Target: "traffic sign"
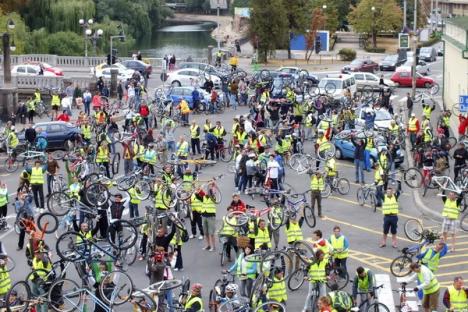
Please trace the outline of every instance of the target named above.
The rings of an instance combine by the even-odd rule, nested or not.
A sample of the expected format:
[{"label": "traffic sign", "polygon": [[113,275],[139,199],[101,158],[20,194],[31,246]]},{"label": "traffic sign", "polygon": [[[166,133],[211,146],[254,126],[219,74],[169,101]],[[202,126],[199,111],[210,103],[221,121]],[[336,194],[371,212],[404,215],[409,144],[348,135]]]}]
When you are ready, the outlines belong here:
[{"label": "traffic sign", "polygon": [[468,113],[468,95],[462,95],[464,96],[459,96],[460,112],[464,113]]},{"label": "traffic sign", "polygon": [[409,47],[409,34],[405,33],[399,33],[399,48],[402,49],[408,49]]}]

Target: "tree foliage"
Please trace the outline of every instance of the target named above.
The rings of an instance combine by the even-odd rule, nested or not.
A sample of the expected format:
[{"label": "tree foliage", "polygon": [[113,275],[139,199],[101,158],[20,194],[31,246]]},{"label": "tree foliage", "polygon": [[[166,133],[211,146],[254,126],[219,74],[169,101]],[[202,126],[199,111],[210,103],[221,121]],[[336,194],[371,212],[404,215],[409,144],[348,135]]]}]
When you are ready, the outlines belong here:
[{"label": "tree foliage", "polygon": [[275,50],[277,47],[282,46],[287,42],[288,35],[288,23],[286,13],[282,4],[282,0],[271,0],[267,2],[263,0],[252,0],[251,13],[249,28],[250,35],[254,42],[254,45],[258,40],[259,62],[266,62],[267,58],[268,52]]},{"label": "tree foliage", "polygon": [[83,55],[84,47],[83,37],[73,32],[59,32],[48,35],[47,40],[48,49],[48,53],[52,54],[63,55],[78,56]]},{"label": "tree foliage", "polygon": [[[29,34],[28,29],[20,15],[17,13],[11,13],[7,15],[3,15],[0,9],[0,35],[6,31],[10,32],[10,45],[14,44],[16,46],[16,50],[11,52],[13,54],[20,54],[25,53],[26,48],[25,48],[29,38]],[[7,28],[7,23],[10,18],[15,24],[15,28],[12,30]]]},{"label": "tree foliage", "polygon": [[[401,29],[402,21],[402,12],[401,7],[397,4],[396,0],[361,0],[357,6],[353,7],[349,17],[349,21],[357,32],[364,33],[371,33],[373,29],[377,32],[384,31],[397,31]],[[370,9],[374,6],[375,8],[375,13]]]},{"label": "tree foliage", "polygon": [[[321,24],[319,30],[326,30],[334,32],[338,29],[339,23],[338,19],[339,15],[337,5],[337,3],[342,0],[335,0],[331,1],[327,0],[316,0],[312,2],[312,9],[318,9],[322,10],[323,15],[325,24],[322,26]],[[324,5],[327,5],[326,9],[322,9]]]}]

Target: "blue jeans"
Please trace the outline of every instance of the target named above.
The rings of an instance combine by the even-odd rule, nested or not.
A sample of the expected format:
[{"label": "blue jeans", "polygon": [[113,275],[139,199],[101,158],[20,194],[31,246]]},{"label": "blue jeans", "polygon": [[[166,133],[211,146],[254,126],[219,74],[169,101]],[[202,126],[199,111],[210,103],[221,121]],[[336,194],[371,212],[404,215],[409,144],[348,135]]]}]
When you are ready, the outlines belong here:
[{"label": "blue jeans", "polygon": [[176,145],[175,141],[168,141],[167,144],[167,149],[172,153],[174,153],[176,149]]},{"label": "blue jeans", "polygon": [[166,296],[166,300],[168,304],[169,308],[169,312],[174,312],[173,301],[173,294],[172,290],[168,290],[166,291],[165,292]]},{"label": "blue jeans", "polygon": [[130,218],[139,217],[138,204],[132,203],[130,203],[129,206],[130,214]]},{"label": "blue jeans", "polygon": [[371,169],[370,156],[370,150],[365,149],[364,152],[365,167],[364,168],[365,170],[369,170]]},{"label": "blue jeans", "polygon": [[359,182],[364,184],[364,167],[365,165],[363,160],[354,159],[355,171],[355,180]]},{"label": "blue jeans", "polygon": [[89,117],[90,113],[90,102],[86,101],[84,103],[85,115],[86,113]]}]

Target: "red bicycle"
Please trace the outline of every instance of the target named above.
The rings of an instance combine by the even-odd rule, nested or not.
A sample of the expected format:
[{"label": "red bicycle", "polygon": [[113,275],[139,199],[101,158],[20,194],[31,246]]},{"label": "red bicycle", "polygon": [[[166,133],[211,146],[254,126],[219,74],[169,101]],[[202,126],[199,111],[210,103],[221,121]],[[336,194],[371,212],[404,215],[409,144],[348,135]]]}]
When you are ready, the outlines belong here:
[{"label": "red bicycle", "polygon": [[278,230],[283,223],[285,217],[284,213],[284,209],[280,204],[275,204],[270,207],[268,207],[261,209],[256,209],[255,207],[247,206],[247,210],[245,212],[239,211],[233,211],[227,214],[226,222],[230,225],[234,227],[241,227],[247,224],[251,220],[255,220],[260,217],[267,215],[268,220],[272,230]]}]

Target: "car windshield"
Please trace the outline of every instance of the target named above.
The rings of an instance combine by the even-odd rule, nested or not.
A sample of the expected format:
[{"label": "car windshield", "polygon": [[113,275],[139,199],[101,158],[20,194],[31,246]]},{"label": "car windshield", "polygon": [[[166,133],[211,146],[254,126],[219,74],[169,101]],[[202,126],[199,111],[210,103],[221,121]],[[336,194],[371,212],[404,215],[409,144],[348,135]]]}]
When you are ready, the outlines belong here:
[{"label": "car windshield", "polygon": [[393,55],[387,55],[384,59],[384,61],[395,61],[397,60],[397,56]]},{"label": "car windshield", "polygon": [[342,87],[343,81],[338,79],[326,79],[322,80],[321,80],[318,86],[320,88],[324,88],[328,85],[330,84],[334,85],[334,89],[343,89]]},{"label": "car windshield", "polygon": [[361,65],[362,62],[359,60],[355,60],[351,62],[350,65]]},{"label": "car windshield", "polygon": [[385,110],[375,110],[376,115],[375,120],[377,121],[381,121],[388,120],[392,119],[392,118],[389,112]]}]

